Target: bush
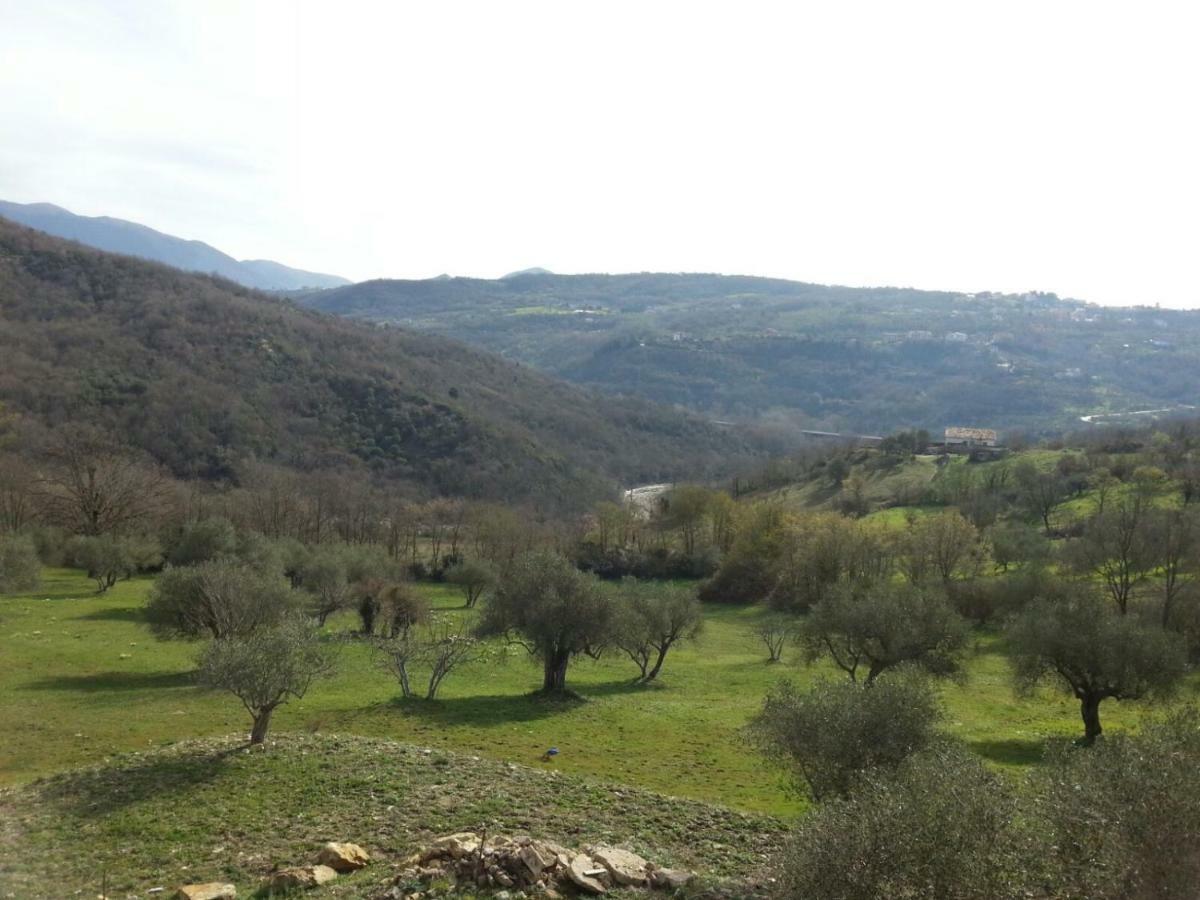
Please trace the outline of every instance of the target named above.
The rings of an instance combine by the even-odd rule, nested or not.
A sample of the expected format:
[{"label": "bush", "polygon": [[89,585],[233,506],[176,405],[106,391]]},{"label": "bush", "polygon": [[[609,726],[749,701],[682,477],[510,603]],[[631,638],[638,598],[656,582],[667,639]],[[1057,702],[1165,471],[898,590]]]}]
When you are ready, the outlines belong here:
[{"label": "bush", "polygon": [[248,634],[256,629],[278,624],[298,607],[301,597],[281,575],[256,569],[243,563],[229,560],[216,560],[189,567],[168,567],[157,579],[148,598],[146,610],[151,629],[160,637],[198,638],[206,635],[218,639]]},{"label": "bush", "polygon": [[1062,747],[1049,764],[1034,775],[1034,788],[1041,801],[1038,806],[1049,821],[1045,845],[1050,853],[1049,895],[1068,897],[1180,900],[1195,897],[1200,877],[1200,717],[1194,707],[1177,713],[1165,722],[1145,729],[1140,735],[1108,738],[1090,748]]},{"label": "bush", "polygon": [[1026,895],[1019,881],[1024,862],[1014,826],[1014,797],[1002,778],[988,771],[978,759],[957,747],[943,746],[909,757],[895,771],[871,770],[853,795],[823,804],[802,819],[778,868],[781,896],[820,900],[862,900],[866,898],[931,898],[935,900],[988,900]]},{"label": "bush", "polygon": [[884,679],[867,688],[851,682],[818,682],[810,691],[801,694],[790,681],[783,681],[768,694],[763,708],[748,728],[748,737],[761,751],[794,769],[797,781],[805,785],[813,798],[819,801],[848,795],[863,773],[875,767],[894,768],[909,756],[930,746],[937,737],[936,726],[941,714],[934,693],[923,680],[911,677]]},{"label": "bush", "polygon": [[34,542],[28,535],[11,535],[0,538],[0,592],[7,592],[34,589],[40,581],[41,563]]},{"label": "bush", "polygon": [[155,539],[144,537],[120,537],[114,535],[76,536],[67,543],[67,558],[71,564],[86,571],[87,575],[96,582],[98,592],[103,593],[112,587],[118,580],[129,577],[138,572],[156,568],[162,561],[161,551]]},{"label": "bush", "polygon": [[238,547],[238,536],[233,524],[226,519],[214,517],[186,524],[167,555],[168,562],[176,566],[187,566],[235,555]]}]

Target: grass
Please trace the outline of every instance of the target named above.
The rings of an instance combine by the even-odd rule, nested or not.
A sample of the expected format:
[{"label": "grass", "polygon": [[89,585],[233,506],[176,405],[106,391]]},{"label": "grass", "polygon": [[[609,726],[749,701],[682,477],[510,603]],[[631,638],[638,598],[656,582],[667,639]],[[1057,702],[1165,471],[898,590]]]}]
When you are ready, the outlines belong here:
[{"label": "grass", "polygon": [[197,881],[232,881],[242,896],[251,896],[272,867],[311,863],[326,840],[349,840],[364,846],[375,860],[370,867],[336,881],[320,895],[344,898],[376,898],[401,859],[427,845],[432,836],[481,827],[492,833],[529,833],[571,846],[597,842],[625,845],[658,864],[688,867],[710,881],[752,875],[779,844],[786,827],[779,820],[599,783],[544,767],[539,769],[359,737],[290,734],[275,738],[266,749],[248,750],[240,741],[227,738],[188,742],[169,749],[127,755],[112,764],[60,774],[21,789],[0,793],[0,897],[54,900],[72,896],[96,896],[106,878],[109,898],[144,896],[149,889]]},{"label": "grass", "polygon": [[[272,728],[280,732],[353,734],[382,737],[509,762],[534,765],[547,747],[558,746],[557,770],[762,813],[791,815],[803,804],[785,789],[784,777],[740,743],[738,730],[756,712],[772,683],[785,676],[807,684],[819,677],[840,677],[831,668],[802,666],[794,648],[775,666],[745,629],[759,613],[751,609],[712,606],[705,610],[705,631],[697,643],[673,650],[658,684],[643,688],[630,682],[636,670],[627,659],[614,655],[573,663],[568,682],[587,702],[552,703],[529,695],[540,685],[540,672],[520,650],[512,649],[505,661],[452,674],[438,702],[399,701],[397,685],[376,666],[366,646],[348,640],[340,656],[339,674],[277,712]],[[50,570],[38,592],[0,598],[0,719],[6,726],[0,739],[0,783],[15,784],[131,751],[146,751],[189,739],[246,732],[249,720],[234,698],[194,687],[190,675],[198,645],[151,638],[140,612],[150,580],[124,581],[102,596],[76,571]],[[1069,697],[1048,691],[1020,700],[1012,692],[1002,638],[981,631],[972,649],[964,682],[944,685],[948,729],[999,766],[1018,768],[1038,760],[1045,742],[1075,737],[1079,731],[1077,707]],[[1134,727],[1148,707],[1107,701],[1102,710],[1106,729]],[[436,608],[454,609],[462,603],[453,589],[425,586]],[[349,618],[331,621],[331,631],[348,631],[354,622]],[[1184,693],[1195,694],[1194,679]]]}]

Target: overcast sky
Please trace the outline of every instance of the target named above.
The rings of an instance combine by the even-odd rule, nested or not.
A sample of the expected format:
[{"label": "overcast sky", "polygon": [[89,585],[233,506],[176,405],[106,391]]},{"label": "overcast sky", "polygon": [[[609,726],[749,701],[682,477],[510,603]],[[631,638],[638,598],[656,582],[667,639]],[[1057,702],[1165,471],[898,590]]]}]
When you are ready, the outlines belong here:
[{"label": "overcast sky", "polygon": [[79,213],[114,215],[210,243],[240,258],[262,257],[357,279],[455,274],[491,277],[533,265],[561,272],[694,271],[759,274],[841,284],[1012,291],[1038,289],[1100,302],[1200,307],[1195,267],[1200,250],[1200,57],[1194,4],[1067,2],[943,3],[555,2],[92,2],[0,0],[0,199],[54,202]]}]

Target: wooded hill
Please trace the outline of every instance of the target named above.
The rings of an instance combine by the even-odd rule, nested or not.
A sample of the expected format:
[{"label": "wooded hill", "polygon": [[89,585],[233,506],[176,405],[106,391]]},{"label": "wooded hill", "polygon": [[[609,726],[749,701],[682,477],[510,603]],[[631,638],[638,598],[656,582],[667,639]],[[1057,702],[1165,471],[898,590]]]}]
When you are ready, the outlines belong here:
[{"label": "wooded hill", "polygon": [[228,282],[122,256],[101,253],[0,220],[0,403],[23,420],[27,444],[47,430],[94,426],[147,453],[180,477],[237,480],[240,465],[253,459],[303,471],[345,469],[408,483],[417,491],[574,507],[613,493],[618,485],[683,477],[704,477],[753,454],[747,440],[729,432],[645,401],[611,399],[571,386],[448,339],[328,317]]},{"label": "wooded hill", "polygon": [[720,420],[788,422],[803,428],[883,434],[902,428],[971,425],[1046,433],[1078,425],[1079,416],[1194,403],[1200,371],[1200,312],[1138,308],[1105,308],[1043,294],[1003,295],[835,287],[763,278],[691,274],[559,275],[533,272],[492,281],[460,278],[413,281],[372,281],[308,295],[299,302],[327,312],[402,325],[465,340],[581,384],[684,406]]},{"label": "wooded hill", "polygon": [[0,216],[51,235],[80,242],[84,245],[109,252],[120,253],[170,265],[183,270],[218,275],[248,287],[266,290],[295,290],[307,288],[328,288],[351,283],[346,278],[301,270],[269,260],[238,260],[203,242],[176,237],[134,222],[106,216],[81,216],[49,203],[22,204],[0,201]]}]

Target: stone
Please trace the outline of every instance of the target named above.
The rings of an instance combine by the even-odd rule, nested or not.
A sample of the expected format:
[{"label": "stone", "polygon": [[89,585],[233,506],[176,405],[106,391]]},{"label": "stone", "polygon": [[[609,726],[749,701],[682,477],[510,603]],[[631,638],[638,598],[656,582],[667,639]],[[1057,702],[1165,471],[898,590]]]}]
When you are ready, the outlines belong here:
[{"label": "stone", "polygon": [[655,887],[676,890],[685,886],[694,878],[694,874],[688,871],[680,869],[656,869],[650,873],[651,884]]},{"label": "stone", "polygon": [[536,879],[548,868],[555,866],[557,862],[557,854],[545,845],[538,842],[534,842],[529,845],[521,848],[518,855],[520,859],[532,876]]},{"label": "stone", "polygon": [[480,838],[473,832],[461,832],[437,838],[431,845],[431,849],[440,851],[449,855],[456,860],[475,853],[480,849]]},{"label": "stone", "polygon": [[331,868],[340,873],[355,871],[366,866],[370,860],[369,854],[361,847],[352,843],[330,842],[323,847],[318,855],[317,862]]},{"label": "stone", "polygon": [[590,856],[606,870],[617,884],[625,886],[645,886],[647,882],[647,872],[649,865],[645,859],[627,850],[605,846],[589,847]]},{"label": "stone", "polygon": [[595,894],[602,894],[606,892],[605,885],[595,875],[606,870],[600,866],[589,856],[581,853],[572,858],[567,869],[567,875],[576,886],[585,891]]},{"label": "stone", "polygon": [[232,884],[211,882],[213,883],[202,883],[190,884],[179,887],[174,896],[174,900],[236,900],[236,887]]},{"label": "stone", "polygon": [[266,884],[267,888],[272,891],[282,891],[315,888],[337,879],[337,872],[328,866],[324,865],[305,866],[286,868],[273,873],[269,877]]}]

